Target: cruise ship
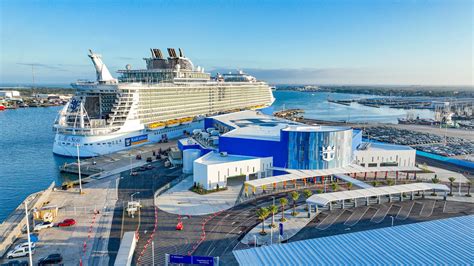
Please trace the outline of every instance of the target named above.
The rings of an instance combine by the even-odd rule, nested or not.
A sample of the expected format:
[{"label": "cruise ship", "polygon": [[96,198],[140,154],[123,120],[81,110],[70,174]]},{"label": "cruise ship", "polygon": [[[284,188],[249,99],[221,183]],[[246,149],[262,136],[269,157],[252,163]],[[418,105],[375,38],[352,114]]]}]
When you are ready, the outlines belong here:
[{"label": "cruise ship", "polygon": [[113,77],[99,55],[89,50],[91,59],[95,68],[97,77],[97,81],[79,81],[71,85],[77,90],[75,94],[59,113],[54,125],[56,134],[52,151],[57,155],[70,156],[91,157],[115,152],[152,142],[158,142],[179,137],[185,134],[204,127],[204,117],[248,109],[260,109],[270,106],[274,101],[272,91],[267,83],[241,71],[234,73],[212,75],[199,66],[195,67],[190,59],[186,57],[181,49],[168,48],[168,58],[164,57],[160,49],[151,49],[151,57],[145,59],[147,69],[134,69],[128,64],[124,70],[119,70],[117,79]]}]

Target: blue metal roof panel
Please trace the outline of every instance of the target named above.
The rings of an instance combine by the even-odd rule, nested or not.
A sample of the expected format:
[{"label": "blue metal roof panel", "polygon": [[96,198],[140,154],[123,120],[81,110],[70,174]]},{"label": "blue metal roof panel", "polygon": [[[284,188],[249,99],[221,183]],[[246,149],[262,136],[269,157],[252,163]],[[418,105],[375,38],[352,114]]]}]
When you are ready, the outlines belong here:
[{"label": "blue metal roof panel", "polygon": [[474,215],[411,224],[359,232],[306,240],[285,244],[277,244],[270,246],[241,250],[237,250],[233,252],[240,265],[313,265],[318,264],[329,265],[390,265],[451,264],[474,265],[474,226]]}]

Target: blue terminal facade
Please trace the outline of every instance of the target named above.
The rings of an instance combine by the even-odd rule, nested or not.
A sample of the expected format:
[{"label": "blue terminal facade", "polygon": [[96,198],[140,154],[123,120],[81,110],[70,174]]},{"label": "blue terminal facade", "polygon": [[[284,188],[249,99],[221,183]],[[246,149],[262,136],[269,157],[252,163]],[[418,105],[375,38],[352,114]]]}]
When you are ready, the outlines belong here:
[{"label": "blue terminal facade", "polygon": [[348,127],[322,126],[310,126],[250,111],[245,111],[237,113],[205,118],[205,128],[213,127],[224,133],[219,138],[218,152],[226,152],[230,154],[260,157],[273,157],[273,166],[278,167],[296,169],[325,169],[345,166],[351,163],[353,151],[362,141],[362,132],[353,130]]}]

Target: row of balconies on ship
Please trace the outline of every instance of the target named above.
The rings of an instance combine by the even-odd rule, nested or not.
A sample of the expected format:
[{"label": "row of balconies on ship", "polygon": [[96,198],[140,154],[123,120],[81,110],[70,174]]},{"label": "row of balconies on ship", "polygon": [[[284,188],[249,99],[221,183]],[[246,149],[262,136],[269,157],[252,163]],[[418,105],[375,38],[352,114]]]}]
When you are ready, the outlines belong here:
[{"label": "row of balconies on ship", "polygon": [[181,110],[176,110],[176,109],[169,111],[154,113],[140,113],[139,118],[146,122],[144,123],[159,121],[165,121],[178,118],[179,117],[192,117],[200,115],[206,115],[214,113],[223,112],[234,109],[245,109],[251,106],[245,106],[239,105],[241,106],[227,106],[224,108],[217,108],[213,107],[203,108],[197,108],[185,111]]},{"label": "row of balconies on ship", "polygon": [[220,107],[225,108],[230,107],[234,108],[237,107],[256,106],[254,105],[270,104],[269,98],[267,101],[255,100],[250,100],[252,101],[247,100],[223,102],[195,102],[188,104],[184,102],[176,102],[176,105],[172,105],[168,104],[164,105],[160,104],[161,105],[153,105],[153,107],[150,107],[150,104],[141,104],[138,109],[139,113],[165,112],[175,110],[181,110],[185,111],[189,109],[200,108]]},{"label": "row of balconies on ship", "polygon": [[166,105],[175,103],[180,105],[196,103],[208,104],[211,103],[219,103],[221,102],[226,103],[231,102],[229,103],[236,102],[250,102],[248,101],[256,102],[254,101],[263,102],[271,102],[271,95],[254,95],[250,94],[243,96],[239,97],[235,96],[231,97],[227,97],[219,99],[219,97],[204,97],[206,96],[200,97],[181,97],[159,98],[155,99],[151,98],[144,99],[141,101],[139,101],[139,106],[143,106],[152,105],[154,106],[159,105]]}]

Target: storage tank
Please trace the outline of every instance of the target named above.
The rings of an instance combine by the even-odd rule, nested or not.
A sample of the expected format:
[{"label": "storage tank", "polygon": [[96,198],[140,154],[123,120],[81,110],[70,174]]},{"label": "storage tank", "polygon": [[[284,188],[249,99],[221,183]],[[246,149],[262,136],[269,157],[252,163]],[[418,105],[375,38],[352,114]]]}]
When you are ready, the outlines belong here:
[{"label": "storage tank", "polygon": [[183,173],[188,174],[192,174],[193,172],[193,166],[194,160],[198,159],[200,157],[201,153],[202,152],[198,149],[187,149],[183,151]]}]

